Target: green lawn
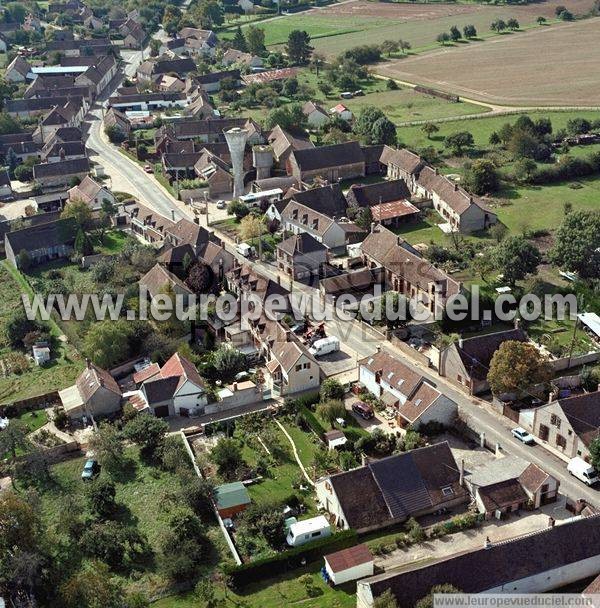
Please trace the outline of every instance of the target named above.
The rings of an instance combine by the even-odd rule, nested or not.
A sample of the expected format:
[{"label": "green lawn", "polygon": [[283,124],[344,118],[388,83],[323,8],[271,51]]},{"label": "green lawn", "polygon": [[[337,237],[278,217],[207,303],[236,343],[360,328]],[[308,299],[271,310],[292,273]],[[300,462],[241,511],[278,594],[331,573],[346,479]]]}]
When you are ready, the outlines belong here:
[{"label": "green lawn", "polygon": [[[26,371],[20,374],[11,374],[7,376],[0,376],[0,403],[6,403],[42,394],[67,387],[73,383],[83,367],[83,363],[79,354],[73,347],[55,340],[55,348],[52,353],[52,361],[43,367],[39,367],[32,363]],[[32,290],[20,273],[9,263],[5,261],[0,266],[0,277],[3,287],[0,293],[0,327],[7,320],[16,308],[22,306],[21,297],[21,292],[25,291],[31,296]],[[13,351],[6,343],[0,346],[0,359],[23,354]],[[49,324],[52,336],[56,338],[63,333],[52,320]]]},{"label": "green lawn", "polygon": [[18,418],[19,421],[23,422],[26,426],[28,434],[37,430],[43,426],[48,422],[48,417],[45,409],[35,410],[36,411],[26,412],[22,413]]},{"label": "green lawn", "polygon": [[[444,139],[447,135],[460,131],[467,131],[471,133],[475,141],[475,148],[484,149],[491,149],[489,138],[492,132],[497,131],[506,123],[514,123],[522,113],[509,113],[511,114],[487,116],[476,118],[436,123],[440,131],[428,139],[419,126],[406,126],[398,128],[398,137],[400,142],[409,148],[414,149],[431,146],[441,152],[445,150]],[[571,110],[569,111],[533,111],[523,113],[535,120],[542,117],[552,120],[553,133],[565,128],[568,120],[577,117],[586,118],[591,121],[600,120],[600,111]],[[589,148],[585,145],[584,150]]]},{"label": "green lawn", "polygon": [[105,233],[102,242],[97,238],[94,242],[94,246],[99,254],[100,253],[110,255],[114,255],[118,253],[122,250],[125,243],[130,238],[125,232],[118,230],[113,230]]},{"label": "green lawn", "polygon": [[[354,608],[356,604],[356,585],[353,583],[333,588],[325,584],[318,571],[322,565],[320,560],[308,566],[293,570],[289,573],[276,578],[260,581],[237,592],[228,591],[226,600],[220,592],[217,596],[225,600],[224,607],[229,608],[279,608],[294,605],[304,608]],[[198,608],[199,604],[198,600],[191,594],[167,597],[152,604],[153,608]],[[306,587],[298,580],[306,574],[310,575],[312,586],[314,590],[314,597],[309,596]]]},{"label": "green lawn", "polygon": [[[138,447],[125,448],[125,454],[129,461],[123,473],[114,478],[116,489],[116,500],[122,507],[117,517],[124,524],[133,525],[147,537],[150,546],[155,556],[159,554],[162,546],[162,537],[176,504],[170,497],[179,489],[179,483],[176,476],[157,467],[146,464],[140,457]],[[85,484],[80,477],[85,458],[81,457],[67,460],[52,466],[52,482],[40,489],[42,518],[45,524],[51,528],[56,526],[59,522],[58,514],[65,504],[65,496],[70,495],[81,508],[85,508]],[[126,586],[131,589],[140,589],[150,596],[169,590],[170,584],[161,573],[159,561],[154,558],[137,565],[130,579],[123,575]],[[222,540],[219,528],[211,523],[208,533],[219,553],[222,547]],[[218,556],[214,555],[210,567],[214,566]],[[63,533],[57,528],[56,533],[61,538]],[[227,556],[223,553],[220,559],[225,560]]]},{"label": "green lawn", "polygon": [[387,90],[384,82],[377,81],[377,92],[364,96],[342,101],[354,114],[358,114],[363,107],[371,105],[380,108],[392,122],[396,124],[413,121],[430,120],[485,112],[487,108],[464,102],[454,103],[438,98],[421,94],[409,88],[403,88],[392,91]]},{"label": "green lawn", "polygon": [[[262,503],[284,501],[291,495],[295,493],[304,496],[308,509],[308,514],[316,514],[316,508],[312,493],[304,493],[292,486],[302,479],[302,473],[292,453],[291,446],[288,440],[280,429],[274,425],[282,444],[287,452],[286,458],[275,466],[270,467],[268,475],[261,482],[248,486],[248,491],[253,502]],[[255,466],[259,458],[267,455],[262,447],[255,447],[244,443],[242,450],[244,460],[251,466]],[[305,454],[308,454],[308,448],[305,444]]]}]

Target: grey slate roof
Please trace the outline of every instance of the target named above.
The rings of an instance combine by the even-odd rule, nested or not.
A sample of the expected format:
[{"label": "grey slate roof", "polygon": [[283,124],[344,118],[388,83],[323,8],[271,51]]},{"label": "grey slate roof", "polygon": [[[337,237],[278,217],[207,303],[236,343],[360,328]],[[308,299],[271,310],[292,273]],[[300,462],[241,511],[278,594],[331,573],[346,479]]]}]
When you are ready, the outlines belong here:
[{"label": "grey slate roof", "polygon": [[360,163],[364,163],[364,155],[359,143],[354,141],[313,148],[297,149],[292,153],[302,171],[308,171]]}]

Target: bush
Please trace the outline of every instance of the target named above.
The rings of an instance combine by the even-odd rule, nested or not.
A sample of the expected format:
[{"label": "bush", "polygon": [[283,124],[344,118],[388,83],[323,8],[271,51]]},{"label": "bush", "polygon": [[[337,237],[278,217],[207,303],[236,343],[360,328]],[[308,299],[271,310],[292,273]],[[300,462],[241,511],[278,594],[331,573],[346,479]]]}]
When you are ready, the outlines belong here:
[{"label": "bush", "polygon": [[323,381],[320,390],[320,400],[323,402],[330,400],[340,400],[344,398],[345,391],[343,385],[337,380],[333,378],[328,378]]},{"label": "bush", "polygon": [[323,555],[356,545],[358,541],[358,536],[355,530],[346,530],[323,539],[313,542],[308,546],[295,547],[275,555],[245,563],[239,566],[234,566],[226,563],[223,568],[224,572],[231,577],[234,585],[239,588],[256,581],[272,577],[299,567],[304,563],[309,563],[317,560],[321,560]]}]

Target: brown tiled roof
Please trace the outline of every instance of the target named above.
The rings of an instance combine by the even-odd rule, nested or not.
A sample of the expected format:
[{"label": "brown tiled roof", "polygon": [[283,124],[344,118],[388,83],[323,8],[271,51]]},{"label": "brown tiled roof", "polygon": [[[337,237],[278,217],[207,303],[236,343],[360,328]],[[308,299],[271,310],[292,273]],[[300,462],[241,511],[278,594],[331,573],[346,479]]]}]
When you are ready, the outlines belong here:
[{"label": "brown tiled roof", "polygon": [[90,362],[86,368],[77,379],[76,384],[80,394],[84,402],[88,402],[97,390],[103,387],[120,396],[121,391],[115,379],[111,376],[109,372],[101,368]]},{"label": "brown tiled roof", "polygon": [[324,556],[324,558],[330,566],[332,572],[337,573],[357,566],[363,564],[368,563],[373,561],[373,557],[367,545],[365,544],[361,544]]},{"label": "brown tiled roof", "polygon": [[411,195],[410,191],[404,180],[400,179],[371,184],[353,184],[346,195],[346,197],[349,203],[355,202],[359,207],[370,207],[384,203],[402,201],[410,199]]},{"label": "brown tiled roof", "polygon": [[385,145],[380,157],[380,162],[385,165],[393,164],[410,174],[418,173],[425,163],[419,156],[406,149],[395,149]]},{"label": "brown tiled roof", "polygon": [[379,373],[381,376],[381,380],[387,383],[393,388],[405,395],[411,396],[415,390],[423,381],[424,377],[384,350],[378,352],[359,361],[359,365],[365,367],[373,373]]},{"label": "brown tiled roof", "polygon": [[192,294],[191,290],[175,275],[159,264],[158,263],[139,280],[139,284],[145,286],[152,297],[154,297],[158,294],[169,284],[174,289],[176,286],[181,291],[188,294]]},{"label": "brown tiled roof", "polygon": [[220,240],[203,227],[187,219],[181,219],[173,226],[168,228],[166,231],[177,239],[178,244],[189,244],[193,247],[197,247],[202,244],[211,240],[220,242]]},{"label": "brown tiled roof", "polygon": [[166,249],[158,258],[159,262],[167,265],[174,264],[182,264],[185,258],[186,254],[190,257],[190,260],[194,260],[196,256],[192,247],[190,244],[186,243],[186,244],[173,247]]},{"label": "brown tiled roof", "polygon": [[331,476],[329,482],[333,488],[346,518],[348,526],[358,530],[372,526],[383,525],[394,520],[380,490],[369,468],[365,466],[343,473]]},{"label": "brown tiled roof", "polygon": [[330,217],[345,215],[347,208],[347,202],[339,185],[335,184],[312,189],[295,192],[290,196],[292,200],[306,207]]},{"label": "brown tiled roof", "polygon": [[426,382],[422,382],[415,392],[404,404],[400,404],[398,410],[400,415],[411,423],[417,421],[420,417],[441,395],[439,391]]},{"label": "brown tiled roof", "polygon": [[256,272],[253,268],[245,264],[232,269],[227,275],[227,279],[235,284],[238,284],[243,292],[251,292],[256,294],[264,301],[266,297],[276,294],[284,296],[288,296],[290,291],[276,282]]},{"label": "brown tiled roof", "polygon": [[518,329],[503,331],[464,339],[454,344],[466,370],[473,377],[483,380],[487,378],[490,363],[493,356],[503,342],[508,341],[518,341],[523,342],[527,341],[527,336],[524,331]]},{"label": "brown tiled roof", "polygon": [[487,512],[491,512],[519,503],[523,503],[527,501],[528,497],[518,480],[514,479],[511,479],[489,485],[478,489],[478,493]]},{"label": "brown tiled roof", "polygon": [[584,444],[589,447],[592,441],[600,436],[600,392],[594,392],[592,393],[578,395],[564,399],[559,400],[559,403],[574,431]]},{"label": "brown tiled roof", "polygon": [[592,594],[599,594],[600,592],[600,575],[599,575],[584,589],[582,593],[583,595]]},{"label": "brown tiled roof", "polygon": [[284,130],[277,124],[268,135],[267,140],[272,147],[275,158],[279,159],[290,147],[294,150],[307,149],[314,148],[314,145],[308,137],[300,135],[293,135]]},{"label": "brown tiled roof", "polygon": [[133,374],[132,378],[134,383],[137,384],[141,383],[159,374],[160,372],[160,367],[157,363],[153,363],[140,371]]},{"label": "brown tiled roof", "polygon": [[176,352],[172,356],[163,366],[161,369],[160,374],[162,378],[179,377],[178,389],[187,380],[189,380],[196,385],[200,387],[204,387],[204,382],[198,371],[192,362],[187,359]]},{"label": "brown tiled roof", "polygon": [[528,491],[532,493],[537,492],[544,483],[549,479],[550,475],[537,466],[536,464],[530,463],[521,474],[518,479],[521,485]]},{"label": "brown tiled roof", "polygon": [[467,497],[467,491],[458,483],[461,476],[447,441],[370,462],[366,466],[344,473],[331,476],[329,480],[333,487],[350,527],[361,529],[366,527],[387,525],[395,520],[404,520],[413,514],[432,509],[449,501]]},{"label": "brown tiled roof", "polygon": [[419,213],[419,209],[406,200],[398,200],[398,201],[383,203],[372,207],[372,216],[374,221],[380,221],[417,214]]},{"label": "brown tiled roof", "polygon": [[319,251],[327,251],[327,247],[318,241],[308,233],[300,233],[300,234],[289,237],[277,245],[277,249],[294,256],[297,254],[302,255],[313,253]]},{"label": "brown tiled roof", "polygon": [[312,171],[354,164],[364,163],[364,155],[359,143],[356,141],[351,141],[338,144],[300,150],[296,150],[292,153],[301,171]]}]

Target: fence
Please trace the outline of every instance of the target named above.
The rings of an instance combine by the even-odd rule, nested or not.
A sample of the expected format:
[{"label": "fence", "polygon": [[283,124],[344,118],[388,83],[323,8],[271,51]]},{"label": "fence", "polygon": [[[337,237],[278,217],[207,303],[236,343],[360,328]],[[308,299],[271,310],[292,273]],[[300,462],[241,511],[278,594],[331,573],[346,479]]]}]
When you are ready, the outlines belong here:
[{"label": "fence", "polygon": [[557,359],[551,361],[551,365],[555,371],[562,371],[582,366],[589,363],[593,363],[600,359],[600,352],[593,352],[582,355],[570,357],[565,357]]}]

